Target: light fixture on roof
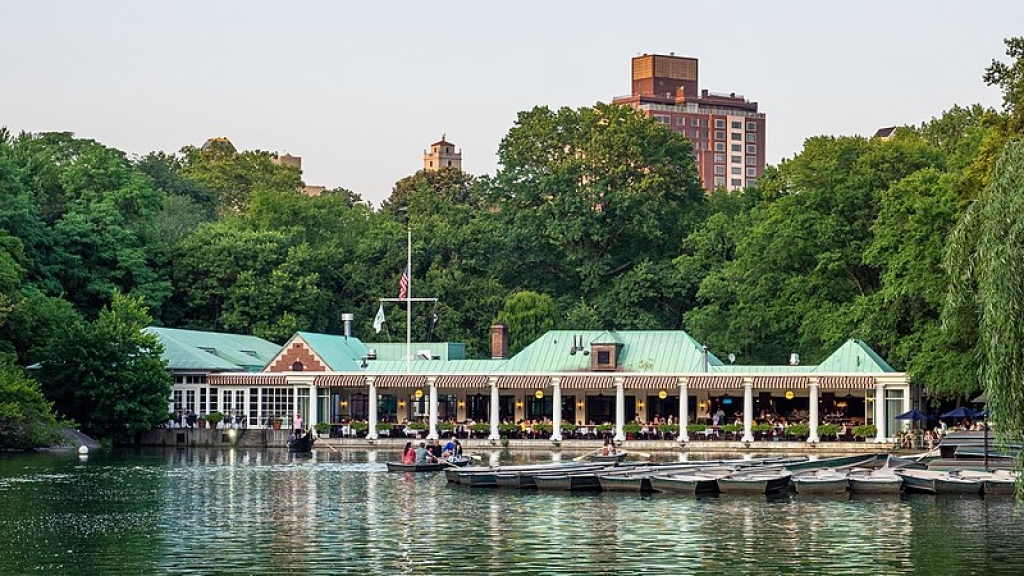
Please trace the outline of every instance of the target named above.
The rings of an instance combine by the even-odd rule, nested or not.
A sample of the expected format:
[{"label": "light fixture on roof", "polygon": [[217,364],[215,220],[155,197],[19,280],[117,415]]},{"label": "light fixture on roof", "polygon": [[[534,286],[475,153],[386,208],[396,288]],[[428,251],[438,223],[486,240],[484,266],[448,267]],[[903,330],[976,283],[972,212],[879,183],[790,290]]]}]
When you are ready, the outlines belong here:
[{"label": "light fixture on roof", "polygon": [[578,352],[582,352],[584,356],[590,355],[590,351],[584,348],[583,345],[584,342],[582,336],[573,336],[573,343],[570,349],[569,355],[574,355]]}]

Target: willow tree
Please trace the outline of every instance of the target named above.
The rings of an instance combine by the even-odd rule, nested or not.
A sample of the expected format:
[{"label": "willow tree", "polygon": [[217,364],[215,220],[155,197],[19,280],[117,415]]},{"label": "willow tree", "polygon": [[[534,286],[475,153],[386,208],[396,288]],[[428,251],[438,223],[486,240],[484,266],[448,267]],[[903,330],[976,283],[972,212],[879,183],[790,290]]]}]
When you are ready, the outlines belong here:
[{"label": "willow tree", "polygon": [[980,381],[985,391],[991,416],[1004,438],[1018,436],[1024,428],[1024,142],[1012,142],[1006,146],[985,193],[968,207],[948,243],[945,265],[950,274],[950,293],[944,320],[948,330],[971,329],[976,322],[978,333],[977,355]]}]

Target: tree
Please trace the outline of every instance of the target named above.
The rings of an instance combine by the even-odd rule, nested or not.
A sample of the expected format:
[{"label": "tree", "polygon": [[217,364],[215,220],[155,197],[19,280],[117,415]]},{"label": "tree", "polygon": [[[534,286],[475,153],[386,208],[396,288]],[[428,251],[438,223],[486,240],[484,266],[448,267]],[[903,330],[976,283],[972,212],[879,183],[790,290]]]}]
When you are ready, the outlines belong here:
[{"label": "tree", "polygon": [[140,299],[115,292],[110,305],[102,310],[95,321],[87,322],[81,318],[63,327],[40,353],[40,368],[37,377],[47,398],[52,401],[57,412],[80,423],[85,431],[99,435],[123,439],[136,432],[150,429],[165,420],[172,379],[161,356],[162,348],[156,336],[142,331],[152,321]]},{"label": "tree", "polygon": [[0,364],[0,449],[27,450],[51,446],[60,441],[59,426],[51,410],[50,405],[40,391],[37,383],[23,375],[21,369],[3,360]]},{"label": "tree", "polygon": [[[552,295],[567,310],[581,296],[594,306],[608,327],[629,328],[637,313],[618,314],[616,302],[598,297],[621,281],[620,293],[646,281],[627,274],[644,266],[643,275],[671,273],[660,265],[678,254],[679,242],[698,219],[704,196],[697,174],[689,141],[630,108],[599,103],[591,108],[551,110],[543,106],[522,113],[499,147],[499,160],[502,166],[491,185],[495,211],[499,215],[508,253],[516,257],[501,259],[495,272],[505,285]],[[656,311],[656,324],[675,325],[683,307],[675,289],[652,293],[643,305]]]},{"label": "tree", "polygon": [[944,319],[946,329],[955,331],[962,327],[977,324],[979,337],[978,348],[979,375],[987,397],[992,419],[1000,423],[997,430],[1005,436],[1019,436],[1024,427],[1024,334],[1020,331],[1024,323],[1024,247],[1021,226],[1024,221],[1024,143],[1014,142],[1007,145],[998,163],[991,183],[982,197],[969,206],[949,240],[945,263],[950,275],[949,301]]},{"label": "tree", "polygon": [[200,148],[186,147],[181,150],[182,162],[181,175],[212,193],[216,199],[218,210],[225,213],[237,213],[245,210],[254,191],[261,189],[290,194],[300,194],[303,186],[299,170],[294,167],[273,163],[271,153],[260,151],[245,151],[238,153],[228,141],[215,141],[210,145]]},{"label": "tree", "polygon": [[1012,37],[1003,40],[1006,46],[1006,53],[1013,61],[1009,64],[994,60],[986,70],[983,78],[987,85],[998,85],[1003,91],[1004,110],[1008,116],[1009,120],[1008,128],[1013,133],[1019,133],[1024,131],[1024,37]]},{"label": "tree", "polygon": [[505,324],[509,330],[509,354],[514,355],[555,326],[557,313],[553,299],[549,296],[529,291],[521,291],[508,296],[505,300],[504,306],[495,321]]},{"label": "tree", "polygon": [[473,176],[454,167],[447,167],[434,171],[421,170],[412,175],[399,180],[395,185],[389,198],[382,203],[381,210],[386,213],[396,215],[409,205],[411,197],[415,194],[430,194],[442,200],[458,203],[468,201],[470,197],[470,189],[475,180]]}]

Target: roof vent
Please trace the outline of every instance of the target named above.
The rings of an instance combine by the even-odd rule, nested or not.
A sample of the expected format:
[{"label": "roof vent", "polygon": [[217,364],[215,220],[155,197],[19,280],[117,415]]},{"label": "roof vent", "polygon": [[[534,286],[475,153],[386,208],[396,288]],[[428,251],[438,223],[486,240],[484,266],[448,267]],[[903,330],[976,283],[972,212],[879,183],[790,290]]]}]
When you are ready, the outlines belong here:
[{"label": "roof vent", "polygon": [[369,348],[367,351],[367,359],[370,360],[376,360],[377,358],[377,349],[373,348]]},{"label": "roof vent", "polygon": [[789,363],[791,366],[795,366],[799,365],[800,361],[799,354],[795,353],[791,353],[790,356]]}]

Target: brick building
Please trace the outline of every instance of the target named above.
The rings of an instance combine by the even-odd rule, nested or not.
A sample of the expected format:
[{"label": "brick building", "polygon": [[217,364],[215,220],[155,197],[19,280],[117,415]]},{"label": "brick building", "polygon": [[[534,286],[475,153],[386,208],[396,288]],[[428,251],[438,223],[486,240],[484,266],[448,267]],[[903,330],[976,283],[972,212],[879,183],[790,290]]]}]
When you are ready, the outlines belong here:
[{"label": "brick building", "polygon": [[758,112],[758,105],[735,93],[714,93],[698,87],[698,59],[671,55],[643,55],[632,58],[632,95],[613,98],[613,103],[631,106],[642,111],[671,129],[684,135],[693,143],[694,155],[703,186],[708,191],[721,187],[734,191],[755,184],[765,168],[765,114]]}]

